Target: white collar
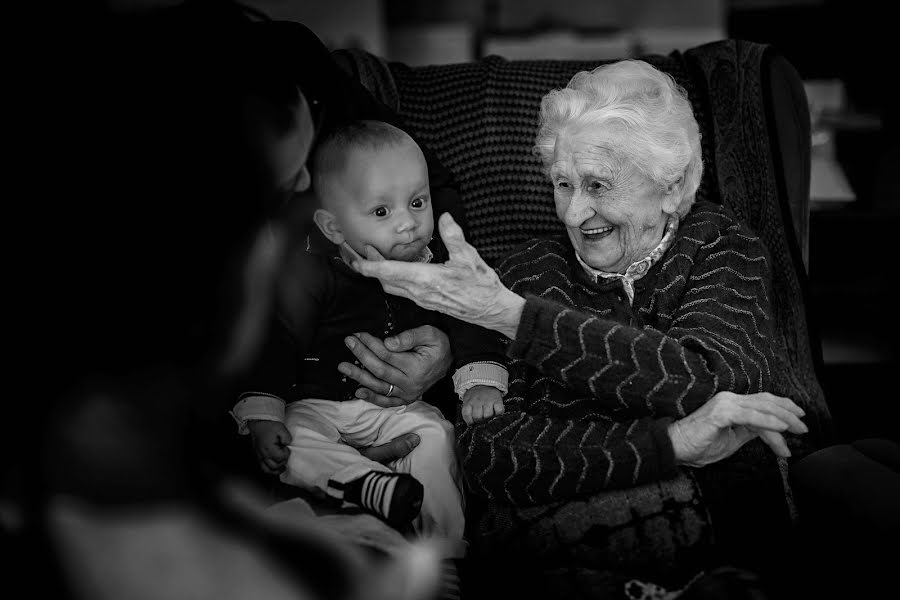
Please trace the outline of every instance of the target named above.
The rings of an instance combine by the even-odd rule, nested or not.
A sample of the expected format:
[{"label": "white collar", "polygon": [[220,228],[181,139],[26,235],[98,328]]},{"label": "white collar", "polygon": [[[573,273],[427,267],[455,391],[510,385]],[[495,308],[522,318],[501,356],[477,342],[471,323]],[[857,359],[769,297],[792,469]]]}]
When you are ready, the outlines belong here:
[{"label": "white collar", "polygon": [[679,224],[679,218],[677,214],[672,214],[668,218],[662,238],[658,245],[645,257],[633,263],[622,273],[606,272],[592,267],[586,264],[576,250],[575,254],[579,263],[592,281],[598,284],[601,279],[620,279],[631,304],[634,297],[634,282],[643,277],[665,252],[672,243]]}]

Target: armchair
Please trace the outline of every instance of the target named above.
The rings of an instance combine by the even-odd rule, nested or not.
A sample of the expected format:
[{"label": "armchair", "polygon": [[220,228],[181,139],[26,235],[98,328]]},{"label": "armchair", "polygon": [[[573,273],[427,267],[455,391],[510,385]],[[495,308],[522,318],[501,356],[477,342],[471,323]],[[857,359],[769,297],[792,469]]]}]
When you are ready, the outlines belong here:
[{"label": "armchair", "polygon": [[[820,347],[807,313],[807,242],[809,225],[810,123],[804,90],[797,71],[771,46],[736,40],[722,40],[680,52],[640,57],[670,74],[687,90],[700,125],[705,170],[697,198],[727,205],[765,240],[773,258],[776,326],[787,350],[791,369],[816,410],[806,417],[811,431],[821,431],[823,444],[831,429],[830,417],[817,376],[821,363]],[[333,54],[343,68],[400,115],[412,133],[429,146],[456,178],[464,208],[469,240],[491,264],[525,239],[561,231],[551,198],[552,191],[531,151],[541,99],[547,91],[564,86],[575,72],[597,66],[600,62],[552,60],[511,62],[493,55],[470,63],[416,67],[385,61],[363,51],[338,50]],[[491,560],[510,553],[541,554],[543,567],[561,598],[598,593],[607,570],[633,573],[672,585],[683,585],[686,577],[708,566],[717,541],[711,522],[719,526],[730,518],[709,514],[701,505],[695,477],[717,476],[714,469],[700,469],[671,481],[566,503],[523,509],[471,500],[468,514],[473,554]],[[748,465],[729,467],[743,473],[741,483],[750,495],[775,485],[791,496],[786,481],[756,481]],[[730,522],[733,533],[741,531],[741,523]]]}]

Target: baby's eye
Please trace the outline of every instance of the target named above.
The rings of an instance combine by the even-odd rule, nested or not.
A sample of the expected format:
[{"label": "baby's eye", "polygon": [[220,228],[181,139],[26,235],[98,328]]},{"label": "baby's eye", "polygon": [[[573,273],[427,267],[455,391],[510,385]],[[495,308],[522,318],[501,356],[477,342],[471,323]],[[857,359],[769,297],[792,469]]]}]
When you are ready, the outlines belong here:
[{"label": "baby's eye", "polygon": [[373,215],[380,218],[382,217],[386,217],[389,213],[388,209],[384,206],[380,206],[376,208],[372,211]]},{"label": "baby's eye", "polygon": [[412,200],[410,206],[415,209],[419,209],[424,208],[427,204],[427,199],[423,197],[419,197]]}]

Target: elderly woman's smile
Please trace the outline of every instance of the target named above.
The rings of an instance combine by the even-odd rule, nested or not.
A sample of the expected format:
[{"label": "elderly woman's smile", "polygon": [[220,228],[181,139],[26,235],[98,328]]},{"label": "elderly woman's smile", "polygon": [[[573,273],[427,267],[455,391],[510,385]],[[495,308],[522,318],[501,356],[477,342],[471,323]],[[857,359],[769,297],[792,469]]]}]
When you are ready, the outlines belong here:
[{"label": "elderly woman's smile", "polygon": [[622,272],[633,263],[646,257],[661,240],[668,217],[675,209],[667,199],[670,195],[655,182],[637,168],[629,158],[613,148],[620,148],[627,134],[612,123],[583,128],[566,128],[558,135],[549,172],[554,186],[554,197],[558,216],[565,225],[574,248],[582,260],[590,267],[609,272]]},{"label": "elderly woman's smile", "polygon": [[599,240],[606,236],[614,230],[614,227],[610,226],[605,227],[586,229],[582,228],[581,231],[585,238],[591,241]]}]

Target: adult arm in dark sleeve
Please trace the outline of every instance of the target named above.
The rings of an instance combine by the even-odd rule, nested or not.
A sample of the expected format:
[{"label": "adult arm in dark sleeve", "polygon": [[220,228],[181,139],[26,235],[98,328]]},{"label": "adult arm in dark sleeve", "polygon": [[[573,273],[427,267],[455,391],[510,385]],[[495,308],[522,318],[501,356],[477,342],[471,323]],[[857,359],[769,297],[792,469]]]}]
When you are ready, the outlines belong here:
[{"label": "adult arm in dark sleeve", "polygon": [[277,287],[274,315],[262,349],[249,372],[241,381],[242,390],[238,398],[233,413],[243,433],[245,426],[243,421],[258,418],[269,420],[283,420],[284,404],[297,380],[297,364],[306,353],[313,339],[320,309],[327,301],[328,287],[328,272],[302,249],[298,247],[291,257]]}]

